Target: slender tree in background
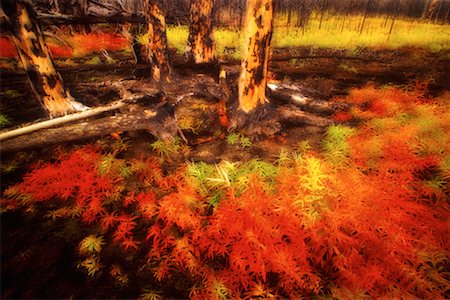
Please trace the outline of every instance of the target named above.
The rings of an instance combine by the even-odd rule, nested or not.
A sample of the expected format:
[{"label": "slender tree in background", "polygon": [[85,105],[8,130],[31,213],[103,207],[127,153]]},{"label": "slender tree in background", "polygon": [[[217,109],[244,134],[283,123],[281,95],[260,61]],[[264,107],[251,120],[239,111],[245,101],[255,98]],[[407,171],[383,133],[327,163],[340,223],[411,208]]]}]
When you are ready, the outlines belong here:
[{"label": "slender tree in background", "polygon": [[245,24],[245,36],[243,52],[243,59],[241,65],[239,84],[239,109],[246,113],[250,113],[260,106],[264,105],[266,102],[265,92],[267,79],[267,71],[269,55],[269,51],[272,33],[273,21],[273,9],[272,0],[247,0],[247,6]]},{"label": "slender tree in background", "polygon": [[389,39],[394,27],[395,21],[397,18],[398,12],[400,5],[400,1],[402,0],[396,0],[396,4],[393,13],[392,20],[389,31],[388,38]]},{"label": "slender tree in background", "polygon": [[361,25],[359,30],[359,34],[362,34],[365,24],[366,20],[369,15],[371,7],[372,0],[367,0],[366,10],[365,11]]},{"label": "slender tree in background", "polygon": [[[136,24],[126,23],[122,25],[122,33],[128,40],[132,50],[135,61],[135,63],[140,64],[149,64],[149,53],[147,45],[140,42],[138,38],[143,32],[142,28],[142,24]],[[145,27],[148,28],[148,26]]]},{"label": "slender tree in background", "polygon": [[321,29],[324,15],[326,10],[328,6],[328,0],[322,0],[322,2],[320,6],[321,13],[320,17],[319,26],[319,30]]},{"label": "slender tree in background", "polygon": [[76,111],[75,106],[77,103],[65,87],[61,76],[57,71],[49,50],[46,46],[42,32],[36,19],[36,14],[29,2],[20,0],[18,1],[4,0],[1,5],[8,19],[9,29],[30,83],[32,90],[44,108],[51,117],[63,115]]},{"label": "slender tree in background", "polygon": [[197,63],[206,63],[214,61],[214,53],[212,35],[212,18],[213,0],[191,0],[190,9],[190,22],[188,42],[186,53],[188,60]]},{"label": "slender tree in background", "polygon": [[151,65],[151,75],[154,80],[159,82],[160,81],[170,82],[171,74],[171,69],[169,59],[169,50],[166,32],[166,28],[165,15],[163,9],[163,0],[145,0],[145,14],[147,19],[148,27],[149,49],[149,61]]}]

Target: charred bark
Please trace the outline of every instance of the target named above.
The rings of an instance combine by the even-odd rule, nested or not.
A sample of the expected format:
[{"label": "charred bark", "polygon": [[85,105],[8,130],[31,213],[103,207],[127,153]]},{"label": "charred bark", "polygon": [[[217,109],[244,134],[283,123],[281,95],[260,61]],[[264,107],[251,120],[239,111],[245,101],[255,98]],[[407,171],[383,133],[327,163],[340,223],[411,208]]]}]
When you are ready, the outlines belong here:
[{"label": "charred bark", "polygon": [[8,0],[2,2],[2,7],[8,19],[8,28],[11,33],[21,61],[23,65],[32,89],[36,97],[47,112],[52,117],[67,114],[76,111],[73,104],[75,103],[74,99],[70,93],[65,87],[61,76],[56,70],[55,65],[48,49],[45,43],[43,35],[36,19],[36,15],[30,4],[26,1],[14,1]]},{"label": "charred bark", "polygon": [[166,32],[166,28],[165,15],[163,11],[163,1],[159,0],[145,0],[145,11],[148,24],[149,52],[149,60],[151,67],[151,77],[157,82],[161,81],[170,82],[171,74],[171,69],[169,59],[169,50]]},{"label": "charred bark", "polygon": [[239,81],[239,109],[246,113],[248,113],[267,102],[265,93],[267,78],[267,70],[269,55],[269,51],[272,33],[273,9],[272,0],[256,0],[247,2],[247,7],[245,33],[245,41]]},{"label": "charred bark", "polygon": [[191,0],[190,11],[190,22],[188,42],[186,50],[186,54],[189,61],[197,63],[211,63],[214,59],[214,53],[212,35],[212,20],[213,0]]},{"label": "charred bark", "polygon": [[122,25],[122,33],[128,40],[132,50],[134,58],[136,64],[148,64],[149,62],[148,57],[149,59],[149,52],[148,45],[140,44],[142,43],[138,40],[138,36],[142,33],[141,30],[142,25],[134,23],[126,23]]}]

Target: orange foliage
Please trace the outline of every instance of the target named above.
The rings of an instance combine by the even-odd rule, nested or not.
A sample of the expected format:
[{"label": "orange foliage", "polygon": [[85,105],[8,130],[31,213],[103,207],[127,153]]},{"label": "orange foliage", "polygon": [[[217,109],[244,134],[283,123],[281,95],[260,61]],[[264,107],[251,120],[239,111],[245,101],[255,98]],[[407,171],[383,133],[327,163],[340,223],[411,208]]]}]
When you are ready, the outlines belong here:
[{"label": "orange foliage", "polygon": [[346,122],[350,121],[353,117],[351,113],[343,111],[339,112],[338,112],[333,115],[333,120],[337,122]]},{"label": "orange foliage", "polygon": [[18,57],[18,54],[16,49],[12,41],[9,39],[5,37],[0,37],[0,57],[3,58],[11,58]]},{"label": "orange foliage", "polygon": [[352,89],[347,98],[340,100],[355,105],[353,112],[354,117],[364,119],[368,119],[376,117],[383,117],[390,116],[405,110],[408,110],[416,104],[418,103],[419,99],[416,94],[395,88],[387,88],[382,90],[370,85],[360,89]]},{"label": "orange foliage", "polygon": [[[126,37],[120,35],[107,33],[92,33],[88,34],[77,34],[70,36],[62,37],[69,45],[62,45],[53,41],[50,38],[47,43],[52,56],[56,58],[70,58],[75,56],[78,57],[105,50],[110,51],[118,51],[126,49],[129,47],[129,43]],[[7,58],[16,58],[18,55],[13,42],[9,39],[5,37],[0,37],[0,57]]]},{"label": "orange foliage", "polygon": [[[449,215],[450,203],[444,199],[450,197],[448,169],[442,175],[438,170],[446,155],[431,151],[416,151],[418,135],[425,129],[432,133],[441,130],[446,137],[450,129],[448,123],[421,118],[422,125],[403,121],[403,113],[411,116],[424,109],[422,100],[409,93],[394,89],[379,90],[369,87],[351,93],[347,100],[356,106],[355,117],[367,119],[346,142],[349,146],[348,163],[337,168],[319,154],[310,151],[277,166],[277,174],[271,187],[255,174],[248,177],[246,188],[238,194],[232,184],[222,186],[218,205],[210,205],[210,197],[204,197],[186,180],[184,166],[166,175],[154,157],[143,157],[131,161],[132,179],[127,176],[127,184],[117,171],[101,175],[98,168],[103,153],[94,147],[85,147],[60,156],[56,162],[38,165],[14,189],[31,196],[24,201],[24,206],[60,200],[61,206],[79,206],[82,220],[101,231],[111,244],[118,243],[125,250],[144,250],[155,279],[166,283],[180,275],[193,283],[189,296],[200,299],[254,297],[296,298],[317,296],[336,297],[345,293],[347,297],[398,298],[444,298],[448,292],[449,281],[444,272],[449,263],[450,240]],[[434,176],[441,176],[439,184],[448,185],[437,192],[423,182]],[[443,145],[445,152],[450,149],[450,137]],[[435,109],[429,111],[438,115],[448,112]],[[233,180],[224,173],[228,183]],[[117,185],[125,185],[118,192]]]},{"label": "orange foliage", "polygon": [[73,49],[68,46],[63,46],[55,44],[49,43],[49,45],[48,46],[52,56],[56,58],[71,58],[73,55]]},{"label": "orange foliage", "polygon": [[125,37],[118,35],[107,33],[92,33],[88,34],[77,34],[68,38],[68,42],[71,44],[74,49],[74,56],[82,56],[90,53],[97,52],[102,50],[113,51],[123,50],[129,47],[129,42]]}]

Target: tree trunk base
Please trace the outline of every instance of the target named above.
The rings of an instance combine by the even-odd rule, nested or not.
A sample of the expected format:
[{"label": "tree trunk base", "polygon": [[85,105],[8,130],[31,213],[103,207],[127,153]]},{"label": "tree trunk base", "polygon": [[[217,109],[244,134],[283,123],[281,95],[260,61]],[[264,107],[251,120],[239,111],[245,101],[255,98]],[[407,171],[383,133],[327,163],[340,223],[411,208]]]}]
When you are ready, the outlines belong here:
[{"label": "tree trunk base", "polygon": [[264,137],[271,136],[277,133],[281,130],[281,126],[277,119],[276,112],[275,108],[270,104],[266,104],[259,107],[248,113],[238,109],[232,113],[230,124],[229,131],[238,130],[248,136],[260,137]]}]

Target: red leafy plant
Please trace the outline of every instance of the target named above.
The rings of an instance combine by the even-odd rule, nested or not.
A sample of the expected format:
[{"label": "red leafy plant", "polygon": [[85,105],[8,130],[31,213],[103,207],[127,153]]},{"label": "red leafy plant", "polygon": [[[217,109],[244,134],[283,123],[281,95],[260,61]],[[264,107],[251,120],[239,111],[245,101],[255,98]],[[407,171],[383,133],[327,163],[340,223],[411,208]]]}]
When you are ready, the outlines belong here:
[{"label": "red leafy plant", "polygon": [[[95,52],[99,52],[104,50],[109,51],[119,51],[127,49],[129,47],[129,43],[126,37],[119,35],[108,33],[93,33],[89,34],[79,34],[63,36],[58,40],[51,38],[47,38],[48,46],[53,57],[58,58],[67,58],[84,56]],[[7,58],[12,58],[19,57],[12,41],[5,37],[0,37],[0,57]]]},{"label": "red leafy plant", "polygon": [[[245,163],[224,163],[214,166],[201,163],[182,166],[171,172],[164,172],[156,159],[150,156],[126,161],[99,148],[87,146],[58,157],[56,162],[41,164],[24,177],[23,181],[5,193],[20,202],[23,207],[45,207],[45,203],[53,203],[52,217],[79,218],[90,227],[91,234],[100,234],[104,242],[102,253],[85,263],[94,277],[100,267],[115,256],[107,257],[118,244],[126,254],[135,253],[135,273],[162,290],[168,286],[183,286],[182,295],[197,299],[278,297],[293,298],[317,296],[353,298],[399,298],[403,297],[442,298],[448,293],[450,284],[448,273],[450,245],[448,187],[450,126],[444,121],[448,113],[448,100],[432,103],[402,90],[370,89],[352,93],[348,99],[353,104],[370,103],[354,110],[356,117],[366,119],[357,129],[330,128],[324,139],[324,153],[315,152],[304,146],[296,153],[281,155],[277,162],[271,164],[255,160]],[[134,279],[120,267],[122,283]],[[444,138],[438,142],[428,136],[432,133]],[[144,269],[151,273],[151,278],[144,276]],[[437,192],[429,193],[430,186]],[[331,155],[340,156],[331,160]]]}]

